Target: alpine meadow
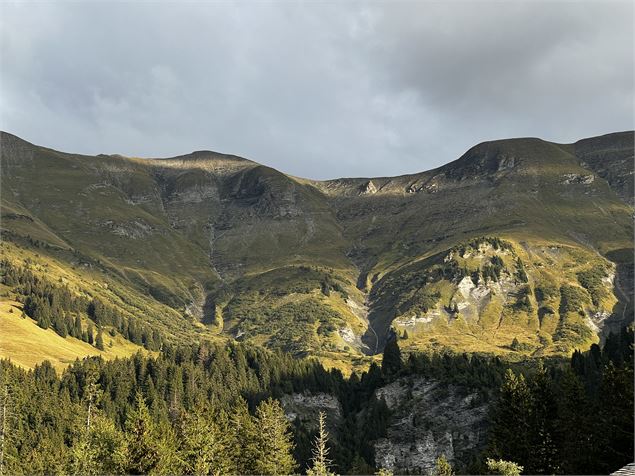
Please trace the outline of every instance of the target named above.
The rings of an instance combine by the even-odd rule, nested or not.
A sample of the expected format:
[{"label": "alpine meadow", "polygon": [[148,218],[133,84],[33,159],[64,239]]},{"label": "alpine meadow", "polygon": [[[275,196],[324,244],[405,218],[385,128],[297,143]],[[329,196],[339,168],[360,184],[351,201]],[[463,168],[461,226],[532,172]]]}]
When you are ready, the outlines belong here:
[{"label": "alpine meadow", "polygon": [[[634,6],[624,3],[614,12],[601,2],[411,3],[218,3],[191,2],[53,4],[7,3],[0,8],[2,83],[0,154],[0,475],[334,475],[610,474],[634,462],[634,298],[635,134],[633,130],[633,25],[625,26]],[[202,143],[250,158],[205,150],[186,153]],[[386,176],[328,178],[352,170]],[[106,143],[121,153],[103,153]]]}]

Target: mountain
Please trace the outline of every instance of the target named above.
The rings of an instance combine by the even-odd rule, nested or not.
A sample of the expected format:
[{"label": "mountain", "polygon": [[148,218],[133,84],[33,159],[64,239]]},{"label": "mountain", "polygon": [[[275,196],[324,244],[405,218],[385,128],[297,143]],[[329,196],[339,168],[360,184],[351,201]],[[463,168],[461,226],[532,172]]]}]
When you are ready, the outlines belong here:
[{"label": "mountain", "polygon": [[[63,312],[81,319],[83,329],[94,320],[117,340],[124,338],[153,351],[160,342],[235,339],[320,358],[326,364],[347,369],[365,362],[395,336],[404,350],[444,349],[498,354],[513,358],[567,354],[630,322],[633,314],[633,132],[621,132],[560,145],[531,137],[487,142],[472,148],[456,161],[430,171],[397,177],[353,178],[319,181],[297,178],[240,157],[204,151],[166,159],[143,159],[112,155],[85,156],[39,147],[5,132],[1,136],[2,256],[6,275],[27,271],[40,286],[66,289],[81,305]],[[1,285],[2,299],[34,318],[26,303],[32,290],[13,279]]]}]

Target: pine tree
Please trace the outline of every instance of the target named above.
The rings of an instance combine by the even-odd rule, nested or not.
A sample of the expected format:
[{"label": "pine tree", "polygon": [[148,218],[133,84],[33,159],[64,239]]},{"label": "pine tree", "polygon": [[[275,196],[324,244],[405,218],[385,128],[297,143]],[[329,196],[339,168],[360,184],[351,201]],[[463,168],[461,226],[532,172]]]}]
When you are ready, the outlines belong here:
[{"label": "pine tree", "polygon": [[352,464],[347,474],[358,475],[367,475],[372,473],[374,469],[364,459],[359,453],[356,453],[352,461]]},{"label": "pine tree", "polygon": [[154,475],[159,475],[172,476],[176,474],[183,474],[183,462],[177,450],[178,445],[177,441],[177,437],[171,425],[167,421],[162,421],[155,428],[155,432],[156,448],[158,456],[158,460],[156,465],[151,472]]},{"label": "pine tree", "polygon": [[4,475],[6,466],[5,461],[6,450],[8,445],[7,443],[9,438],[11,420],[13,416],[13,402],[11,390],[8,382],[4,382],[1,389],[0,398],[0,475]]},{"label": "pine tree", "polygon": [[[562,471],[566,474],[580,474],[595,467],[593,462],[597,460],[596,449],[598,445],[598,438],[594,438],[594,418],[590,403],[585,393],[584,386],[573,370],[566,371],[561,380],[561,394],[559,400],[558,420],[557,425],[560,434],[558,438],[561,448]],[[582,427],[586,431],[579,431]]]},{"label": "pine tree", "polygon": [[235,469],[236,474],[255,474],[258,472],[256,468],[256,461],[259,451],[258,430],[255,423],[248,410],[246,402],[241,398],[234,407],[230,419],[230,425],[232,437],[231,445],[234,450],[231,455],[233,460],[232,465]]},{"label": "pine tree", "polygon": [[530,437],[531,395],[522,373],[518,376],[510,369],[508,369],[500,391],[499,400],[493,418],[493,424],[490,433],[490,443],[493,453],[501,457],[515,461],[526,462],[531,457],[532,447]]},{"label": "pine tree", "polygon": [[89,475],[91,476],[99,474],[98,466],[97,455],[92,446],[92,440],[90,431],[84,427],[82,427],[78,441],[75,442],[72,448],[71,455],[71,462],[70,473],[75,474]]},{"label": "pine tree", "polygon": [[128,415],[126,421],[126,440],[127,446],[125,470],[127,474],[148,474],[159,464],[159,456],[158,443],[155,432],[155,426],[152,420],[146,402],[139,391],[136,395],[136,401],[134,409]]},{"label": "pine tree", "polygon": [[329,449],[327,445],[328,441],[328,433],[325,426],[325,414],[322,412],[319,413],[318,428],[318,433],[314,441],[313,448],[312,467],[307,470],[307,476],[334,476],[334,472],[329,471],[332,463],[328,457]]},{"label": "pine tree", "polygon": [[94,342],[94,327],[92,323],[89,323],[87,333],[87,342],[92,345]]},{"label": "pine tree", "polygon": [[70,332],[71,335],[76,338],[81,339],[82,335],[82,331],[81,318],[79,314],[77,314],[74,320],[73,326]]},{"label": "pine tree", "polygon": [[533,448],[526,463],[527,472],[540,474],[560,472],[557,439],[557,404],[551,382],[541,362],[539,368],[530,381],[531,409],[529,420],[529,437]]},{"label": "pine tree", "polygon": [[382,363],[382,373],[386,375],[395,375],[400,371],[402,367],[401,354],[397,340],[394,338],[388,341],[384,349]]},{"label": "pine tree", "polygon": [[256,461],[256,474],[283,475],[291,474],[297,466],[292,454],[294,447],[290,426],[278,401],[269,399],[259,403],[256,414],[256,423],[258,430],[258,451]]},{"label": "pine tree", "polygon": [[123,440],[121,436],[116,430],[112,421],[98,415],[97,407],[102,394],[100,386],[97,382],[98,376],[95,368],[89,368],[86,372],[83,401],[86,411],[79,434],[79,438],[73,446],[71,454],[71,473],[76,474],[94,475],[111,473],[119,471],[123,462]]},{"label": "pine tree", "polygon": [[181,451],[184,463],[184,470],[186,474],[207,474],[236,474],[230,454],[233,449],[229,445],[228,430],[225,419],[221,414],[212,417],[202,410],[198,410],[186,417],[181,426]]},{"label": "pine tree", "polygon": [[104,349],[103,335],[103,331],[102,328],[99,328],[96,339],[95,346],[97,349],[103,351]]},{"label": "pine tree", "polygon": [[599,392],[602,397],[597,414],[597,420],[596,424],[599,428],[596,432],[604,435],[604,443],[600,449],[598,457],[598,466],[596,471],[603,473],[610,473],[633,461],[634,444],[633,406],[634,402],[634,377],[632,363],[623,368],[618,368],[610,361],[604,370]]}]

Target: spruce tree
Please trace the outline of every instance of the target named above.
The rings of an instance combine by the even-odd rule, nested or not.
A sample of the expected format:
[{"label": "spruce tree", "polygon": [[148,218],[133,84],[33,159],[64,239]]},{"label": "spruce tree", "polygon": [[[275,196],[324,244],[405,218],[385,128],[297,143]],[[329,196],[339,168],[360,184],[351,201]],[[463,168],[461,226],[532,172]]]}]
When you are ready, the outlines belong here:
[{"label": "spruce tree", "polygon": [[236,474],[230,452],[236,449],[231,447],[225,419],[222,415],[211,416],[205,411],[200,409],[192,414],[187,415],[182,421],[180,438],[181,444],[181,451],[184,464],[184,473],[189,474]]},{"label": "spruce tree", "polygon": [[92,323],[89,323],[87,331],[87,342],[92,345],[94,342],[94,327]]},{"label": "spruce tree", "polygon": [[531,411],[529,417],[529,437],[533,447],[525,466],[527,471],[535,474],[556,473],[560,472],[557,439],[557,404],[551,380],[548,376],[544,367],[541,362],[539,368],[530,381],[531,405]]},{"label": "spruce tree", "polygon": [[12,391],[8,381],[5,381],[0,390],[0,475],[4,475],[6,466],[6,458],[9,436],[11,432],[11,425],[14,415],[14,405]]},{"label": "spruce tree", "polygon": [[[581,474],[594,467],[594,461],[597,461],[597,448],[600,438],[594,438],[594,417],[590,402],[587,397],[582,383],[573,370],[567,370],[561,379],[561,391],[559,401],[558,419],[557,426],[559,433],[558,439],[561,447],[561,453],[562,469],[565,474]],[[586,431],[580,431],[583,427]]]},{"label": "spruce tree", "polygon": [[136,397],[135,406],[132,411],[128,414],[126,421],[126,441],[127,445],[126,457],[125,472],[129,474],[147,474],[154,470],[157,466],[159,462],[159,457],[158,440],[156,437],[155,426],[150,415],[147,405],[141,393],[137,392]]},{"label": "spruce tree", "polygon": [[99,328],[96,339],[95,343],[95,347],[99,350],[103,351],[104,349],[103,335],[103,331],[102,328]]},{"label": "spruce tree", "polygon": [[236,474],[253,474],[257,473],[256,462],[259,452],[258,429],[253,419],[249,413],[245,400],[241,398],[234,407],[230,419],[230,425],[232,438],[231,445],[234,449],[232,453],[232,464],[235,469]]},{"label": "spruce tree", "polygon": [[383,352],[382,365],[382,373],[385,375],[394,375],[398,373],[402,367],[401,354],[396,338],[392,338],[387,342]]},{"label": "spruce tree", "polygon": [[598,407],[596,426],[596,433],[603,434],[602,443],[597,460],[598,464],[596,471],[602,473],[610,473],[633,461],[634,447],[633,407],[634,401],[634,376],[632,363],[623,368],[618,368],[610,361],[604,369],[599,393],[602,397]]},{"label": "spruce tree", "polygon": [[328,433],[325,424],[325,414],[320,410],[318,424],[318,433],[314,441],[313,448],[312,466],[307,471],[307,476],[336,476],[330,470],[332,462],[328,458],[329,449],[327,445],[328,441]]},{"label": "spruce tree", "polygon": [[501,387],[499,398],[493,417],[492,426],[490,433],[490,444],[494,455],[522,463],[528,461],[533,450],[530,438],[531,397],[529,389],[523,375],[516,375],[512,370],[508,369]]},{"label": "spruce tree", "polygon": [[294,446],[290,426],[278,401],[271,399],[259,403],[256,414],[256,418],[258,449],[256,460],[256,474],[285,475],[293,473],[297,465],[293,457]]}]

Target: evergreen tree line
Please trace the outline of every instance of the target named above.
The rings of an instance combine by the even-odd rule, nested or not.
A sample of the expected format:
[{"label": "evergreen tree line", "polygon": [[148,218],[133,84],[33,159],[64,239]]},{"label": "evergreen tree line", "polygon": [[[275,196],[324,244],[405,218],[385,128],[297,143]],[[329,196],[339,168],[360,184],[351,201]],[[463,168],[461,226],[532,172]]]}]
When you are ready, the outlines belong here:
[{"label": "evergreen tree line", "polygon": [[[492,418],[488,450],[463,472],[487,472],[485,460],[515,462],[534,474],[570,473],[607,473],[629,462],[633,451],[633,390],[632,331],[610,336],[603,348],[595,346],[587,353],[576,352],[570,361],[549,361],[542,365],[533,363],[510,365],[494,357],[441,354],[412,354],[403,360],[396,340],[386,346],[381,366],[373,363],[367,372],[345,379],[338,370],[325,370],[318,362],[240,344],[223,345],[204,343],[188,346],[165,346],[157,358],[138,354],[130,358],[108,361],[91,357],[72,364],[59,376],[47,361],[29,372],[0,361],[0,403],[8,416],[0,422],[4,438],[2,471],[7,474],[122,474],[283,474],[308,471],[316,460],[315,436],[324,435],[326,423],[333,429],[328,444],[317,448],[321,461],[328,461],[330,470],[342,474],[373,474],[376,469],[373,441],[384,436],[392,418],[385,401],[375,399],[375,390],[399,378],[419,375],[476,390],[491,403]],[[342,408],[342,419],[306,426],[299,418],[288,423],[277,400],[287,393],[324,392],[338,397]]]},{"label": "evergreen tree line", "polygon": [[[25,314],[35,320],[39,326],[45,329],[51,328],[62,337],[71,336],[82,340],[103,350],[103,330],[106,325],[132,342],[151,350],[160,350],[164,340],[160,332],[140,323],[138,319],[122,317],[115,308],[106,304],[97,297],[90,299],[71,293],[67,286],[55,283],[38,277],[26,267],[15,266],[7,259],[0,261],[0,275],[2,283],[13,288],[18,295],[17,299],[23,303],[23,310]],[[82,327],[82,315],[91,320],[86,327]],[[95,335],[95,326],[97,326],[97,335]]]},{"label": "evergreen tree line", "polygon": [[530,474],[608,474],[633,461],[633,416],[633,330],[624,329],[618,334],[610,334],[602,349],[594,344],[588,352],[575,351],[568,366],[540,366],[532,372],[515,372],[507,370],[496,404],[493,408],[489,442],[491,455],[519,463]]},{"label": "evergreen tree line", "polygon": [[169,347],[157,358],[140,355],[106,362],[100,358],[88,358],[74,363],[59,376],[47,361],[28,373],[4,360],[0,364],[0,389],[7,388],[9,396],[0,402],[13,417],[6,420],[5,432],[4,470],[6,474],[108,473],[155,474],[287,474],[300,468],[296,462],[294,436],[278,402],[270,397],[304,391],[339,393],[337,387],[345,382],[339,371],[327,371],[315,362],[295,359],[288,355],[240,345],[219,346],[209,344],[190,347]]}]

